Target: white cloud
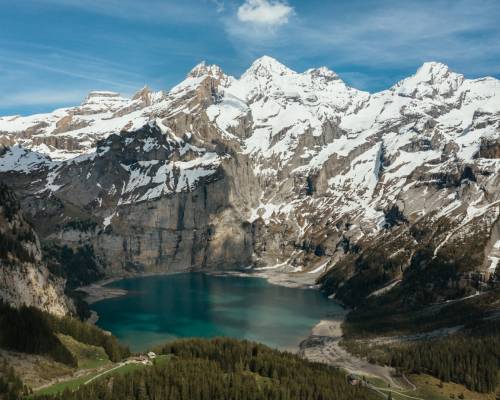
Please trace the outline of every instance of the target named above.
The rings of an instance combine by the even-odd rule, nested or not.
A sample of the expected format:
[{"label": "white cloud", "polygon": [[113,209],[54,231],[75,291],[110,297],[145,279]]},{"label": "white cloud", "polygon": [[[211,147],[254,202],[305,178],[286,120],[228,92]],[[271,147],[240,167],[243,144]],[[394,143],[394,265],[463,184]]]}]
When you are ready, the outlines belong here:
[{"label": "white cloud", "polygon": [[236,19],[226,23],[226,33],[241,56],[249,62],[263,54],[270,54],[291,66],[302,65],[307,68],[323,64],[333,68],[359,89],[383,90],[401,78],[414,72],[424,61],[437,60],[449,65],[454,70],[472,78],[488,75],[500,76],[500,31],[498,27],[498,17],[500,9],[500,0],[421,0],[415,3],[392,0],[372,0],[373,6],[368,13],[361,10],[352,2],[339,9],[336,3],[326,1],[320,12],[304,10],[294,23],[283,26],[278,30],[242,23]]},{"label": "white cloud", "polygon": [[245,0],[245,2],[238,8],[237,15],[240,21],[254,24],[272,26],[276,26],[286,24],[294,11],[292,7],[282,1],[262,0]]}]

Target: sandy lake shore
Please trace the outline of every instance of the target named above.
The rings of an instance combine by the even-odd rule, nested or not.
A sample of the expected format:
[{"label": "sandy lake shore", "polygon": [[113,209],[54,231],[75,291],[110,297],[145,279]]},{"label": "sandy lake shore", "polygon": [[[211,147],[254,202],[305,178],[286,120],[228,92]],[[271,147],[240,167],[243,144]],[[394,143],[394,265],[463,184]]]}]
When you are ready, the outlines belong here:
[{"label": "sandy lake shore", "polygon": [[111,288],[104,286],[123,278],[111,278],[91,284],[87,286],[83,286],[76,289],[78,291],[85,293],[84,301],[88,303],[89,305],[105,299],[117,297],[125,295],[127,292],[126,290],[114,288]]},{"label": "sandy lake shore", "polygon": [[127,294],[127,290],[122,289],[105,287],[111,283],[125,279],[132,278],[137,278],[153,276],[162,276],[175,274],[177,272],[165,272],[163,273],[153,273],[131,274],[103,279],[86,286],[79,287],[75,290],[85,293],[84,301],[90,305],[99,301],[112,298],[123,296]]}]

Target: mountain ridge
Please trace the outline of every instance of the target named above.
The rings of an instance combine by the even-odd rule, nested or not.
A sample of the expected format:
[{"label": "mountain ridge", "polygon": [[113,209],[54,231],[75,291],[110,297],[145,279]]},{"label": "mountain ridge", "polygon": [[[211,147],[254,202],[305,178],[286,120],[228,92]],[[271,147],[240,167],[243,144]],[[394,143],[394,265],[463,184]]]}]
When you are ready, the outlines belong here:
[{"label": "mountain ridge", "polygon": [[[273,276],[293,274],[299,281],[314,283],[317,278],[327,292],[354,306],[386,287],[396,292],[407,283],[419,288],[431,286],[429,300],[458,298],[496,280],[500,238],[499,144],[500,140],[500,83],[494,78],[468,80],[438,62],[425,63],[414,75],[383,91],[371,94],[348,87],[334,72],[322,67],[297,73],[270,57],[257,59],[239,79],[224,74],[221,68],[202,63],[194,67],[186,79],[167,92],[152,92],[145,87],[129,100],[109,92],[94,92],[82,106],[19,119],[0,118],[0,142],[7,146],[0,156],[0,177],[13,187],[43,239],[77,248],[90,243],[106,275],[198,269],[232,269],[250,265]],[[415,284],[412,271],[431,269],[426,280]],[[405,290],[406,302],[419,302],[420,292]],[[84,221],[91,230],[76,230],[73,221]]]}]

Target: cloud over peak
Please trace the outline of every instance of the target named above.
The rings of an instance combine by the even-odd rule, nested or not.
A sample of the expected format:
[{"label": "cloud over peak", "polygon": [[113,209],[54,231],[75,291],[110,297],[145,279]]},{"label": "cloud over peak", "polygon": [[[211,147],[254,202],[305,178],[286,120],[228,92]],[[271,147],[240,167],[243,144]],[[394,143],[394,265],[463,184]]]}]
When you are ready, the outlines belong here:
[{"label": "cloud over peak", "polygon": [[276,26],[286,24],[288,21],[290,16],[294,14],[294,9],[285,2],[277,0],[247,0],[238,8],[237,15],[239,20],[243,22],[261,25],[272,26]]}]

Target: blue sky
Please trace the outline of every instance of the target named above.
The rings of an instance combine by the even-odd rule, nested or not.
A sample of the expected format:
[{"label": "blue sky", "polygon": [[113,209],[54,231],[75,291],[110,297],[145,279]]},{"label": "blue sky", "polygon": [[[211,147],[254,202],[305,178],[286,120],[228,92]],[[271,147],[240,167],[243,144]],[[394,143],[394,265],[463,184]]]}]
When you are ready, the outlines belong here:
[{"label": "blue sky", "polygon": [[129,96],[146,84],[156,90],[169,88],[180,81],[192,67],[202,60],[220,65],[227,73],[238,76],[257,58],[265,54],[276,58],[293,69],[300,71],[325,65],[340,74],[345,81],[355,87],[373,92],[387,88],[402,78],[411,74],[425,61],[440,61],[469,77],[500,76],[500,1],[495,0],[161,0],[0,0],[0,115],[49,111],[60,106],[79,104],[89,90],[113,90]]}]

